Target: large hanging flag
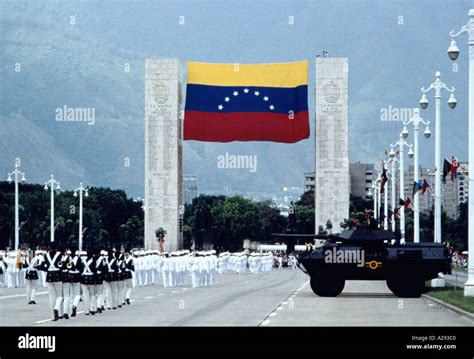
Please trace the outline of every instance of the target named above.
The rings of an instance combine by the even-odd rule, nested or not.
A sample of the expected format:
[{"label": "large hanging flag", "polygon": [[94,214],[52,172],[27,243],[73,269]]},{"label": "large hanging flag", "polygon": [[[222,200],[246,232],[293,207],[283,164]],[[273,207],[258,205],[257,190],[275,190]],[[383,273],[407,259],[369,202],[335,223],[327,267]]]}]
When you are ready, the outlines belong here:
[{"label": "large hanging flag", "polygon": [[219,64],[188,62],[188,74],[184,126],[184,139],[217,142],[244,141],[268,141],[293,143],[309,137],[308,94],[308,61],[270,64]]}]

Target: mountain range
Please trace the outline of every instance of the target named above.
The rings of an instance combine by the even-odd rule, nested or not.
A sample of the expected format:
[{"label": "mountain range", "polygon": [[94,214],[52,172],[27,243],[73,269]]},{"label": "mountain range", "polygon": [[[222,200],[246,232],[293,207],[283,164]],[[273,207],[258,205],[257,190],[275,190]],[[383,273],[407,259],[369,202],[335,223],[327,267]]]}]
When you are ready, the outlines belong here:
[{"label": "mountain range", "polygon": [[[462,52],[455,68],[446,55],[450,30],[466,24],[469,1],[330,1],[146,1],[1,1],[0,9],[0,176],[12,170],[15,158],[21,158],[28,181],[42,183],[53,173],[65,188],[76,188],[81,181],[88,185],[122,188],[132,197],[144,196],[144,62],[147,57],[175,57],[181,60],[229,63],[259,63],[310,60],[309,97],[312,130],[310,139],[292,145],[267,142],[212,143],[187,141],[184,146],[184,173],[198,175],[200,193],[260,193],[270,196],[289,186],[303,187],[303,173],[314,169],[314,59],[324,51],[335,57],[349,57],[349,112],[350,160],[379,164],[387,147],[397,139],[402,126],[399,121],[383,121],[380,114],[387,108],[417,107],[421,87],[433,83],[435,70],[441,70],[445,83],[456,87],[457,108],[449,110],[444,95],[442,109],[442,155],[467,160],[467,39],[459,39],[458,44]],[[258,171],[217,168],[218,157],[227,153],[237,155],[257,155]],[[56,110],[63,107],[95,109],[95,123],[56,121]],[[420,139],[420,164],[431,169],[434,165],[434,140]],[[434,95],[430,95],[431,104],[422,116],[434,122]]]}]

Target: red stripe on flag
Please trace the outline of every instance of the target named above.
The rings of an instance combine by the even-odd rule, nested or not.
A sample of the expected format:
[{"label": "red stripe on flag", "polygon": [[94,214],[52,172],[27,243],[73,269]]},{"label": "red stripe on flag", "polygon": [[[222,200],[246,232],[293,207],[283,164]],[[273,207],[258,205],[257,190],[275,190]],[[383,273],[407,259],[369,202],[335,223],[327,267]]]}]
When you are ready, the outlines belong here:
[{"label": "red stripe on flag", "polygon": [[184,140],[195,140],[211,142],[254,141],[268,141],[288,143],[294,143],[304,139],[309,138],[310,133],[308,111],[300,112],[294,115],[294,119],[290,119],[288,114],[252,112],[219,113],[196,111],[186,111],[184,123]]}]

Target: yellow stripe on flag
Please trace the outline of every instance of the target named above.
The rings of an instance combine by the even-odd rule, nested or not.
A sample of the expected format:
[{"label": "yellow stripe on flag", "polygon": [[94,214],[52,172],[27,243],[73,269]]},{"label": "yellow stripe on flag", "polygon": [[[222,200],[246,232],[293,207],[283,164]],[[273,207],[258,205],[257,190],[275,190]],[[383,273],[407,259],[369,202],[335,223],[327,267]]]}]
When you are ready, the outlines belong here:
[{"label": "yellow stripe on flag", "polygon": [[187,84],[198,84],[216,86],[241,86],[272,87],[291,88],[302,85],[307,85],[308,81],[308,61],[267,64],[219,64],[195,62],[188,62],[188,75]]}]

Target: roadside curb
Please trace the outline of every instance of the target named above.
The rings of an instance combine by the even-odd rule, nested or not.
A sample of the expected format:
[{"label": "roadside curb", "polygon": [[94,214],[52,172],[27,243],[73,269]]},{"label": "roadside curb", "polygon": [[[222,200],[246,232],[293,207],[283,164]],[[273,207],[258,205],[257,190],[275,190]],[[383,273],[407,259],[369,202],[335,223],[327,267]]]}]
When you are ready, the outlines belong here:
[{"label": "roadside curb", "polygon": [[474,319],[474,314],[466,311],[455,306],[451,304],[445,302],[437,298],[435,298],[427,294],[422,294],[422,296],[439,304],[457,313],[468,317],[472,319]]}]

